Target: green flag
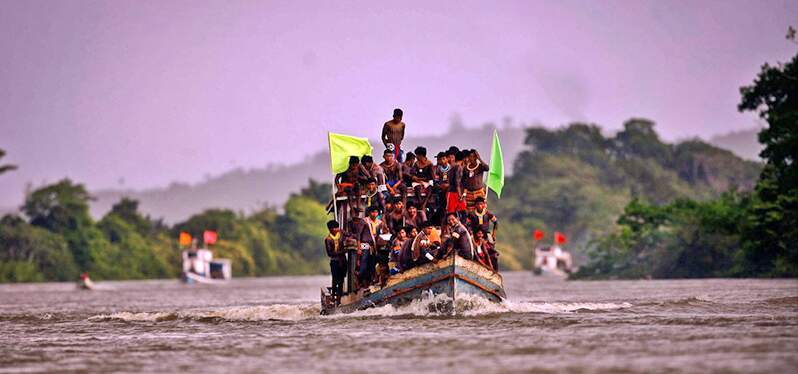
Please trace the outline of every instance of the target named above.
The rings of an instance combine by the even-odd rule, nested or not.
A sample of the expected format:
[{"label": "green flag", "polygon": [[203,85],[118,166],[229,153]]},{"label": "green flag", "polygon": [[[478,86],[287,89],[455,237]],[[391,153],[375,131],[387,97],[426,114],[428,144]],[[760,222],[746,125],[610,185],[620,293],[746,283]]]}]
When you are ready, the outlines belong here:
[{"label": "green flag", "polygon": [[486,182],[487,186],[495,192],[499,198],[504,185],[504,165],[502,152],[497,131],[495,129],[492,143],[490,163],[489,168],[490,168]]},{"label": "green flag", "polygon": [[350,156],[362,157],[364,155],[371,155],[373,150],[367,138],[363,138],[337,134],[329,132],[328,136],[330,155],[331,169],[334,174],[342,172],[348,169],[348,163]]}]

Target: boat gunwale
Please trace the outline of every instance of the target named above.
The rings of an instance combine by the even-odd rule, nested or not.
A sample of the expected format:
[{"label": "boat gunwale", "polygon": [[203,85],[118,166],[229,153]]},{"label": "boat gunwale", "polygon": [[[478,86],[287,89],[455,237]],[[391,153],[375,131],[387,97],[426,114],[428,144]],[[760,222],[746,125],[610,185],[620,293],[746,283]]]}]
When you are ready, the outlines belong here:
[{"label": "boat gunwale", "polygon": [[[380,301],[380,305],[388,303],[386,301],[416,290],[422,290],[442,281],[459,279],[500,300],[507,299],[503,289],[503,279],[500,274],[486,268],[482,269],[492,272],[492,276],[498,277],[498,281],[472,270],[465,264],[471,264],[482,267],[477,262],[453,255],[450,259],[443,260],[450,263],[441,266],[437,263],[426,264],[414,269],[421,270],[423,266],[436,266],[415,276],[404,279],[350,303],[339,305],[328,310],[331,312],[356,310],[378,305],[375,301]],[[428,276],[439,272],[443,273],[419,284],[405,284],[423,277]],[[497,289],[491,289],[474,279],[481,279],[497,286]],[[456,289],[452,283],[452,292]]]}]

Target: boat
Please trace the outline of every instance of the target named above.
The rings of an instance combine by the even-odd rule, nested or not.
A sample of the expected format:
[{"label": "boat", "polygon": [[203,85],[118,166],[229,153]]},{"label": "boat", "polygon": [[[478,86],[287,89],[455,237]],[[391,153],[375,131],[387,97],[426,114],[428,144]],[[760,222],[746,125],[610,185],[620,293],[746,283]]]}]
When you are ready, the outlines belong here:
[{"label": "boat", "polygon": [[321,314],[326,315],[341,313],[348,313],[373,307],[378,307],[387,305],[398,306],[406,305],[416,300],[427,298],[443,301],[434,306],[437,311],[446,314],[457,314],[466,303],[457,303],[458,300],[479,298],[500,304],[506,297],[501,275],[487,268],[481,264],[456,255],[444,259],[419,266],[389,277],[384,286],[372,286],[343,296],[339,305],[336,305],[327,288],[321,291]]},{"label": "boat", "polygon": [[77,288],[83,290],[93,290],[95,287],[95,285],[88,275],[88,272],[85,272],[80,275],[80,279],[77,283]]},{"label": "boat", "polygon": [[541,275],[544,271],[558,276],[565,277],[573,271],[572,256],[568,251],[556,245],[552,246],[540,246],[535,249],[535,261],[533,271],[535,275]]},{"label": "boat", "polygon": [[190,249],[182,251],[183,269],[181,276],[181,280],[185,283],[222,284],[227,282],[232,277],[230,260],[226,259],[214,259],[212,251],[203,247],[202,249]]}]

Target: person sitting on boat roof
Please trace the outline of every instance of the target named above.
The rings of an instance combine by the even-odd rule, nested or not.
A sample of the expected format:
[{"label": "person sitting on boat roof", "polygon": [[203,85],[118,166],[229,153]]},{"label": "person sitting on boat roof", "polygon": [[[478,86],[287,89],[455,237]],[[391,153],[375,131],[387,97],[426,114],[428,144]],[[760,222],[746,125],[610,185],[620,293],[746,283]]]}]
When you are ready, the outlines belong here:
[{"label": "person sitting on boat roof", "polygon": [[396,196],[401,196],[404,200],[406,193],[406,189],[404,186],[402,178],[402,172],[403,164],[397,161],[394,154],[390,150],[386,149],[383,154],[384,161],[380,165],[385,178],[386,196],[388,198],[392,198]]},{"label": "person sitting on boat roof", "polygon": [[426,206],[431,196],[434,174],[434,168],[432,162],[427,157],[427,148],[419,146],[414,151],[416,158],[415,169],[412,178],[412,184],[414,191],[416,200],[420,206]]},{"label": "person sitting on boat roof", "polygon": [[398,108],[393,110],[393,119],[384,124],[382,132],[381,139],[386,149],[390,150],[394,153],[396,160],[402,162],[402,157],[401,144],[405,135],[405,123],[402,121],[403,117],[403,111]]},{"label": "person sitting on boat roof", "polygon": [[334,181],[337,188],[337,192],[339,196],[351,195],[358,183],[361,172],[361,167],[359,158],[356,156],[350,156],[348,169],[343,172],[337,174]]},{"label": "person sitting on boat roof", "polygon": [[378,185],[382,185],[385,184],[385,177],[382,168],[379,164],[374,163],[373,157],[369,155],[364,155],[361,159],[361,163],[366,172],[368,172],[368,177],[375,179]]},{"label": "person sitting on boat roof", "polygon": [[467,151],[466,155],[466,160],[464,164],[463,186],[465,194],[466,206],[468,212],[472,212],[475,208],[475,202],[478,197],[484,198],[486,195],[485,186],[483,181],[484,177],[484,173],[489,171],[489,166],[481,158],[477,150],[472,149]]},{"label": "person sitting on boat roof", "polygon": [[[498,225],[498,220],[496,216],[487,210],[486,202],[484,197],[477,197],[475,201],[475,209],[468,214],[468,222],[473,234],[480,228],[487,235],[486,239],[491,243],[495,243],[495,237]],[[493,231],[490,230],[490,224],[493,223]]]},{"label": "person sitting on boat roof", "polygon": [[347,271],[347,261],[344,249],[344,237],[340,229],[339,223],[335,220],[327,221],[327,226],[329,234],[324,241],[326,253],[330,258],[330,265],[332,280],[331,294],[336,302],[336,304],[340,302],[340,299],[343,294],[343,286]]},{"label": "person sitting on boat roof", "polygon": [[453,253],[470,260],[473,260],[475,251],[473,244],[473,239],[469,231],[460,221],[455,213],[447,213],[448,234],[447,235],[446,254]]}]

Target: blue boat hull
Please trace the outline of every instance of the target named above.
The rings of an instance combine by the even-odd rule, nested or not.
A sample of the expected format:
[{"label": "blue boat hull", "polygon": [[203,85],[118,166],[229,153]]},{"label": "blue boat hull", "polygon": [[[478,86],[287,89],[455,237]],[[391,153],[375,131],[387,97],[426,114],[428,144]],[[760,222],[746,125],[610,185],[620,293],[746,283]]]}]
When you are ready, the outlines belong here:
[{"label": "blue boat hull", "polygon": [[506,297],[501,276],[478,263],[455,256],[437,262],[423,265],[409,270],[390,278],[384,287],[377,289],[373,288],[343,297],[339,306],[334,306],[322,304],[322,314],[347,313],[368,308],[389,305],[399,306],[408,304],[416,300],[435,297],[442,295],[446,296],[435,300],[442,300],[441,305],[432,305],[435,310],[447,313],[457,313],[457,300],[464,299],[480,298],[493,302],[499,303]]}]

